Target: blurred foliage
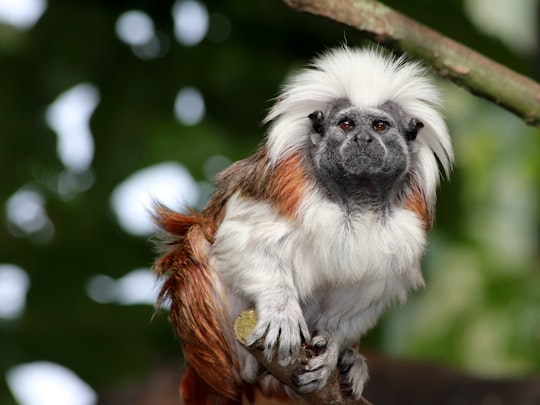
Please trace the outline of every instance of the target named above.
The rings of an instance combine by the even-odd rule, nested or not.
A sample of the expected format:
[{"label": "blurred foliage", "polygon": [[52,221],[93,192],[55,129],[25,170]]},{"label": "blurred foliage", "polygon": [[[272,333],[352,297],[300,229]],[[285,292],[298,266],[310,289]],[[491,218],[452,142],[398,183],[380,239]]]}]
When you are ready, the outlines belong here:
[{"label": "blurred foliage", "polygon": [[[97,303],[86,295],[86,283],[93,274],[105,274],[117,279],[135,268],[150,266],[155,253],[149,238],[130,236],[120,228],[108,202],[113,189],[130,174],[150,165],[174,159],[187,167],[197,181],[206,181],[204,162],[213,155],[224,155],[233,161],[245,157],[261,142],[264,130],[260,123],[286,74],[325,48],[346,42],[353,46],[364,41],[357,33],[331,22],[290,10],[279,1],[205,0],[210,15],[227,16],[231,26],[230,36],[218,43],[209,36],[195,47],[182,46],[174,40],[170,1],[52,0],[40,21],[27,32],[0,25],[0,174],[0,201],[4,202],[23,186],[31,186],[45,197],[47,214],[55,228],[54,239],[45,242],[36,236],[13,236],[4,213],[0,220],[0,263],[14,263],[27,271],[32,282],[23,316],[15,320],[0,320],[0,373],[17,364],[39,360],[53,361],[72,369],[100,393],[141,377],[162,359],[181,358],[181,351],[163,315],[153,318],[151,305],[127,306]],[[528,128],[509,113],[442,82],[448,107],[446,114],[456,147],[457,164],[451,180],[441,186],[437,221],[424,267],[428,284],[427,290],[415,294],[405,307],[393,309],[366,339],[366,345],[397,355],[440,362],[487,374],[520,374],[540,372],[540,139],[538,131]],[[90,121],[96,149],[91,171],[96,182],[86,191],[66,196],[58,192],[57,181],[64,169],[56,153],[56,134],[45,124],[44,111],[59,94],[82,82],[92,83],[100,91],[100,102]],[[464,14],[462,1],[390,0],[385,3],[520,72],[534,77],[534,56],[508,49],[503,43],[476,30]],[[165,56],[143,61],[115,35],[114,25],[121,12],[134,9],[146,11],[169,45]],[[183,126],[174,119],[173,106],[177,91],[184,86],[196,86],[204,96],[207,114],[199,125]],[[14,405],[4,381],[0,378],[0,405]]]}]

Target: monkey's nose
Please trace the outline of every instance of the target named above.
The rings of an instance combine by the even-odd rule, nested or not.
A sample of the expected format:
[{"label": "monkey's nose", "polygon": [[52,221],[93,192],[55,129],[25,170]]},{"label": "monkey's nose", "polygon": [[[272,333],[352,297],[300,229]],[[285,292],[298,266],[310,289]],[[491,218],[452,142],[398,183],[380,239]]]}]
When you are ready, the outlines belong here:
[{"label": "monkey's nose", "polygon": [[369,133],[358,133],[354,135],[353,139],[358,145],[363,146],[364,146],[372,142],[373,140],[373,136]]}]

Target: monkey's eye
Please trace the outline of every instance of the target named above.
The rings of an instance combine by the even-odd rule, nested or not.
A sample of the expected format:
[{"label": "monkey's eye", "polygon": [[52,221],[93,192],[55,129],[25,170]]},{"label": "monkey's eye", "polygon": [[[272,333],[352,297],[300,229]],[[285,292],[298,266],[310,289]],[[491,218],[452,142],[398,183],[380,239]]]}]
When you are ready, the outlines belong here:
[{"label": "monkey's eye", "polygon": [[389,127],[390,126],[388,123],[388,122],[381,120],[374,120],[372,124],[372,128],[376,131],[378,132],[382,132],[386,131]]},{"label": "monkey's eye", "polygon": [[351,131],[355,126],[355,125],[353,121],[348,119],[342,119],[344,120],[340,121],[339,126],[342,131],[347,132]]}]

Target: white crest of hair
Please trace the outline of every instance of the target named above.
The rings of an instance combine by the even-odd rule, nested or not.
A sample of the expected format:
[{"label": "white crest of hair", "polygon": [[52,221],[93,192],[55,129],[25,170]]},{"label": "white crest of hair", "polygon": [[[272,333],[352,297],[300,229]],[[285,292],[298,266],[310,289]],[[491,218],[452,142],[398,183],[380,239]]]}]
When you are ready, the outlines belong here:
[{"label": "white crest of hair", "polygon": [[389,101],[397,104],[410,118],[414,117],[420,119],[425,126],[419,132],[417,141],[420,145],[420,175],[427,184],[438,183],[437,166],[433,153],[437,156],[447,176],[454,160],[450,138],[444,121],[437,110],[442,104],[439,92],[426,75],[427,69],[417,62],[409,61],[404,57],[395,57],[383,54],[380,49],[366,48],[351,48],[344,46],[327,52],[314,60],[311,66],[290,77],[277,100],[265,119],[265,123],[271,122],[267,143],[272,164],[291,153],[301,150],[307,135],[311,130],[311,123],[307,116],[318,109],[324,112],[328,105],[338,99],[347,99],[354,105],[360,108],[377,107]]}]

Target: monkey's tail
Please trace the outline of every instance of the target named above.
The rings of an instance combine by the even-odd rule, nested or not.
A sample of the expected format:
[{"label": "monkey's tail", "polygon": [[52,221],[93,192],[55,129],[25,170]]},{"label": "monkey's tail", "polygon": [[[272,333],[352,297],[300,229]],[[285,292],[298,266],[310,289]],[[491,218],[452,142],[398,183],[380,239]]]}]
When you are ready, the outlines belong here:
[{"label": "monkey's tail", "polygon": [[238,359],[235,352],[234,340],[227,307],[220,294],[218,276],[210,264],[211,244],[206,235],[207,220],[201,215],[183,215],[161,207],[156,213],[156,220],[168,236],[164,247],[165,252],[156,262],[154,267],[157,274],[164,279],[159,298],[159,304],[167,303],[169,307],[169,317],[174,328],[183,345],[184,356],[189,364],[181,386],[181,392],[186,404],[240,404],[243,393],[244,385],[240,376]]}]

